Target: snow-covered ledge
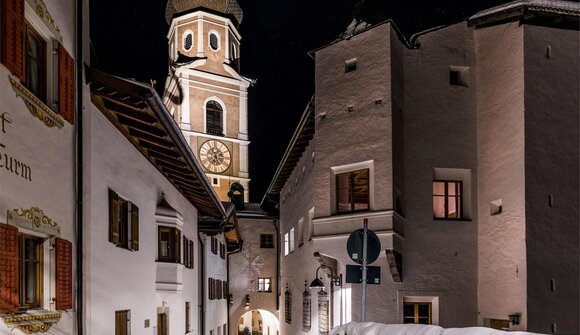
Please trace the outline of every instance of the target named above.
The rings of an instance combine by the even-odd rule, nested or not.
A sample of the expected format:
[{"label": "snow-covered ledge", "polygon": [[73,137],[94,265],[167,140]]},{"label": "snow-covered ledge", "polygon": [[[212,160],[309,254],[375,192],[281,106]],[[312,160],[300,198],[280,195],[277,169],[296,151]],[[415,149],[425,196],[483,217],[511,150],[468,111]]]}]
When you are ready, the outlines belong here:
[{"label": "snow-covered ledge", "polygon": [[482,327],[452,328],[446,329],[438,326],[430,325],[404,324],[385,324],[370,322],[360,323],[362,322],[351,322],[335,328],[330,333],[330,335],[498,335],[507,334],[527,335],[540,334],[520,331],[512,331],[508,332]]}]

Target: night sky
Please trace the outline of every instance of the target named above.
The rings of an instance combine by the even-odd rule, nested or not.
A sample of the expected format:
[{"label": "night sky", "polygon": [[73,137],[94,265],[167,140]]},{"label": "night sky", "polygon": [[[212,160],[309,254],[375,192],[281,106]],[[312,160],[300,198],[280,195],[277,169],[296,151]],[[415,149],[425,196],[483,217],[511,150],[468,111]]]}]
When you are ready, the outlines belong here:
[{"label": "night sky", "polygon": [[[242,37],[240,54],[242,75],[257,80],[257,84],[249,89],[250,175],[252,179],[250,186],[251,201],[259,202],[270,182],[305,107],[314,92],[314,62],[306,53],[331,42],[342,33],[353,18],[356,0],[237,0],[245,13],[239,30]],[[111,74],[146,82],[154,79],[157,83],[155,87],[161,96],[168,70],[167,37],[168,26],[164,17],[166,0],[91,0],[90,4],[91,66]],[[366,0],[363,13],[372,14],[365,20],[374,23],[391,18],[406,36],[433,27],[458,22],[480,10],[507,2],[501,0],[395,1],[383,0]]]}]

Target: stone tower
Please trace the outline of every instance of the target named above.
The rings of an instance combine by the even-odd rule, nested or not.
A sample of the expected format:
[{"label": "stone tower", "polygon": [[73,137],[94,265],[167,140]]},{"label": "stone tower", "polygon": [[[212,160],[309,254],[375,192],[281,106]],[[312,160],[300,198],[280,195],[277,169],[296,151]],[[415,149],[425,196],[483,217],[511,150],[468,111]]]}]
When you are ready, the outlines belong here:
[{"label": "stone tower", "polygon": [[243,14],[236,0],[169,0],[166,8],[165,17],[170,27],[168,35],[170,67],[170,72],[165,89],[164,100],[190,145],[191,149],[201,164],[216,192],[222,201],[229,201],[228,193],[235,182],[244,187],[244,200],[248,202],[249,196],[248,186],[249,180],[248,157],[248,148],[249,144],[248,129],[247,91],[252,81],[239,75],[240,42],[241,38],[237,29],[242,20]]}]

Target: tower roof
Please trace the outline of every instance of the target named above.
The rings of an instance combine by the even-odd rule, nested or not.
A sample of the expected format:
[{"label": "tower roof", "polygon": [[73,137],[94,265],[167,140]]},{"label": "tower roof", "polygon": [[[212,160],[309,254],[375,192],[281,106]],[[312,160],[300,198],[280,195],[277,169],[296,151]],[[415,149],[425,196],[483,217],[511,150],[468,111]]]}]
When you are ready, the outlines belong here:
[{"label": "tower roof", "polygon": [[240,24],[243,18],[243,11],[236,0],[168,0],[165,15],[168,24],[170,24],[173,17],[177,14],[191,11],[198,8],[202,8],[206,9],[233,17],[238,25]]}]

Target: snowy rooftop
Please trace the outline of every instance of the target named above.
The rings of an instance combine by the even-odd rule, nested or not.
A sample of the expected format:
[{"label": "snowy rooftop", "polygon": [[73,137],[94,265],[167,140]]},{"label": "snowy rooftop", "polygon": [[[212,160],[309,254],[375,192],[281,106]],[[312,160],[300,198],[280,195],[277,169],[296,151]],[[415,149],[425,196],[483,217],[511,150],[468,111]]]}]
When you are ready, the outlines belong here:
[{"label": "snowy rooftop", "polygon": [[353,322],[334,328],[329,335],[504,335],[532,335],[537,333],[514,331],[506,332],[483,327],[453,328],[445,329],[441,327],[432,325],[400,324],[385,324],[369,322],[362,323],[358,322]]},{"label": "snowy rooftop", "polygon": [[576,16],[580,15],[580,3],[571,1],[551,0],[523,0],[519,1],[515,1],[481,11],[468,18],[471,20],[480,18],[498,13],[507,11],[522,7],[526,7],[541,11],[551,12],[574,15]]}]

